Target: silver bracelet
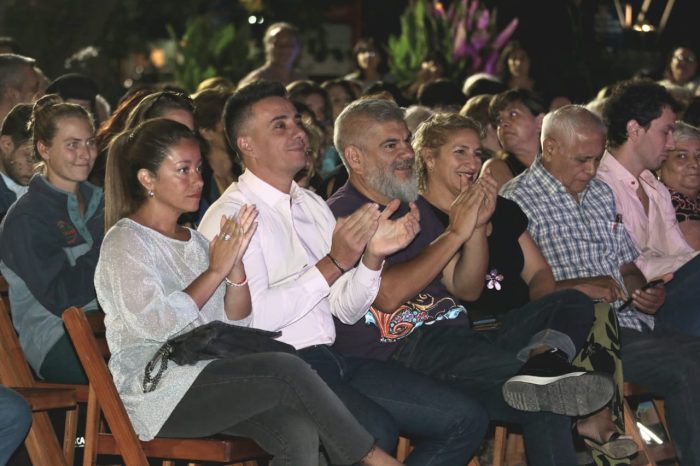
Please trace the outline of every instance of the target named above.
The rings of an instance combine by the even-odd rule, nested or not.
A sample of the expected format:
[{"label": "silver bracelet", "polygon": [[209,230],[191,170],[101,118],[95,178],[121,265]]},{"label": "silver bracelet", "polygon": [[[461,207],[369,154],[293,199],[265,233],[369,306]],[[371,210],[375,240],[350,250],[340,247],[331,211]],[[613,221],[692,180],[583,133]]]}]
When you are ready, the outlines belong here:
[{"label": "silver bracelet", "polygon": [[226,278],[224,279],[226,287],[242,287],[248,284],[248,280],[247,275],[246,277],[243,281],[239,283],[235,283],[228,279],[228,277],[224,277]]}]

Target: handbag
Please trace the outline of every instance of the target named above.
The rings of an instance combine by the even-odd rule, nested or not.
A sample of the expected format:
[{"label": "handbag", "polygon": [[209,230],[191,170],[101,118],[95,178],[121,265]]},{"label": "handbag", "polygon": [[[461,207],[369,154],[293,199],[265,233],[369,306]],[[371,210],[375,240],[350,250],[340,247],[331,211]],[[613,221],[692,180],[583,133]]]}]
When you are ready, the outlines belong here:
[{"label": "handbag", "polygon": [[[282,333],[234,325],[219,321],[212,321],[181,335],[170,339],[164,344],[160,348],[146,366],[143,383],[143,392],[148,393],[155,389],[167,367],[169,359],[179,365],[191,365],[201,360],[222,359],[235,357],[248,354],[266,352],[284,352],[294,354],[298,353],[293,346],[276,340]],[[159,371],[152,375],[157,365]]]}]

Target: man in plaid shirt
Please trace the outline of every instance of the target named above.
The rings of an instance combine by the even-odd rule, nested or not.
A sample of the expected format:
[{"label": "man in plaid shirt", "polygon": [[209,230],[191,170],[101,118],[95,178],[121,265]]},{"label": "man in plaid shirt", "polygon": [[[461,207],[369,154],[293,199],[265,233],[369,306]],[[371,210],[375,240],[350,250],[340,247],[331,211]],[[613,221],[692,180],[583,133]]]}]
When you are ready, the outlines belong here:
[{"label": "man in plaid shirt", "polygon": [[[640,289],[645,283],[644,276],[634,263],[638,253],[617,212],[612,190],[595,175],[605,148],[605,127],[598,117],[581,106],[567,106],[545,116],[542,132],[542,154],[529,169],[503,187],[501,195],[518,203],[529,219],[528,230],[551,265],[559,289],[573,288],[583,292],[593,299],[609,302],[618,312],[618,320],[621,327],[622,357],[625,379],[637,383],[666,398],[667,420],[683,464],[700,464],[700,362],[700,339],[688,336],[655,321],[654,315],[664,302],[665,292],[663,285],[645,290]],[[623,302],[628,296],[628,290],[633,290],[631,304],[623,309]]]}]

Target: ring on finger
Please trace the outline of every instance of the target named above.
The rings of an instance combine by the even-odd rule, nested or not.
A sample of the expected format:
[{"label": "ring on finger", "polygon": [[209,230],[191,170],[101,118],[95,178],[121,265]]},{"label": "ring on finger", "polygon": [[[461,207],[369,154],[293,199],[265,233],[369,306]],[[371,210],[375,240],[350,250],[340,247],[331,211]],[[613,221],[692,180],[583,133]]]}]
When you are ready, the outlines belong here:
[{"label": "ring on finger", "polygon": [[233,237],[229,234],[227,233],[223,235],[222,239],[225,241],[228,241]]}]

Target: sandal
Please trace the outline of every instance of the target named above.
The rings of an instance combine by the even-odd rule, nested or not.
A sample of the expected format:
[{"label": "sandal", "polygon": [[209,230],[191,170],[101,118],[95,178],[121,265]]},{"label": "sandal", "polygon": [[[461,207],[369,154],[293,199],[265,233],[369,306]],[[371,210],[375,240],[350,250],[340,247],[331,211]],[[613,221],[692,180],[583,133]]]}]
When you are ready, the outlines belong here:
[{"label": "sandal", "polygon": [[579,434],[589,448],[601,452],[606,456],[613,459],[620,459],[632,456],[633,455],[638,452],[638,446],[631,437],[621,434],[618,432],[614,432],[605,443],[600,443],[588,437]]}]

